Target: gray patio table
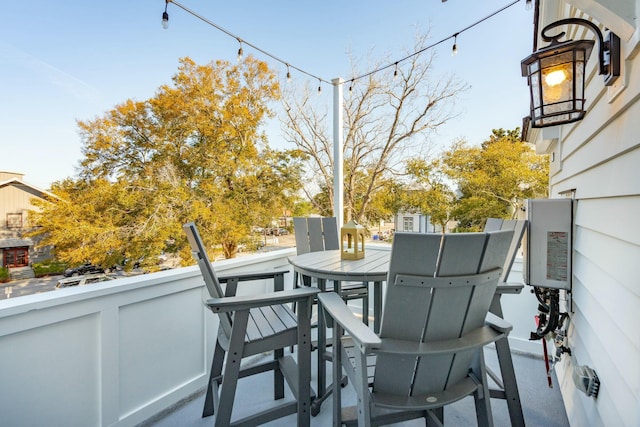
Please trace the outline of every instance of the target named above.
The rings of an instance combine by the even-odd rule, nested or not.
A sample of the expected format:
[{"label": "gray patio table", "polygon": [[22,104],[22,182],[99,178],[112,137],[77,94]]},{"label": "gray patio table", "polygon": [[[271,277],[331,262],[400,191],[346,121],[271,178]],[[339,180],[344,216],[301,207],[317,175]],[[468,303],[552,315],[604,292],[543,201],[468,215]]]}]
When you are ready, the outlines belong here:
[{"label": "gray patio table", "polygon": [[[342,259],[340,250],[332,250],[306,253],[287,258],[295,271],[304,276],[317,278],[318,287],[321,291],[325,292],[327,279],[333,281],[335,289],[339,289],[340,283],[346,281],[366,282],[368,285],[373,283],[373,293],[374,331],[379,333],[382,308],[382,282],[386,280],[389,267],[390,249],[383,249],[367,248],[363,259],[355,260],[348,260]],[[318,347],[319,351],[317,368],[318,382],[317,397],[312,406],[312,414],[317,414],[323,401],[331,394],[327,391],[326,378],[325,350],[326,346],[326,332],[324,314],[322,310],[318,310]]]}]

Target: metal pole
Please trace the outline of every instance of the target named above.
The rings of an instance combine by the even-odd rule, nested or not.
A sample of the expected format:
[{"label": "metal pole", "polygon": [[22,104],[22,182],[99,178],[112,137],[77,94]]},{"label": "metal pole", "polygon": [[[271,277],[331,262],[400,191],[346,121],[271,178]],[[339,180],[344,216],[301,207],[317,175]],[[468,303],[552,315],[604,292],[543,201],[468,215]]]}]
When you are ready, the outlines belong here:
[{"label": "metal pole", "polygon": [[344,182],[343,159],[343,86],[344,80],[341,78],[336,78],[331,81],[334,86],[333,121],[334,181],[334,215],[337,219],[338,227],[342,227],[344,223]]}]

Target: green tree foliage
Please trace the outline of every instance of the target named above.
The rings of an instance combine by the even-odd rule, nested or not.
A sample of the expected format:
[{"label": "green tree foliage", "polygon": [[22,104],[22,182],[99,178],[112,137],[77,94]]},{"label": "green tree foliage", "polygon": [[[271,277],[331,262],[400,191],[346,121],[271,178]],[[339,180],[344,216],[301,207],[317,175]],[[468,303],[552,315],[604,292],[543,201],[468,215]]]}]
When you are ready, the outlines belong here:
[{"label": "green tree foliage", "polygon": [[440,158],[433,160],[414,158],[407,162],[407,174],[411,179],[404,192],[404,209],[415,210],[430,215],[432,222],[441,226],[444,231],[445,226],[451,219],[458,222],[457,231],[480,231],[487,217],[515,218],[526,198],[547,197],[548,187],[548,157],[536,155],[532,146],[519,138],[519,129],[512,130],[494,129],[489,138],[478,147],[471,147],[464,141],[456,141]]},{"label": "green tree foliage", "polygon": [[396,180],[392,179],[385,179],[381,184],[381,189],[372,194],[371,200],[369,202],[368,219],[372,225],[391,218],[398,212],[404,209],[406,205],[405,192],[406,194],[405,186]]},{"label": "green tree foliage", "polygon": [[249,233],[252,225],[267,222],[293,200],[292,196],[299,189],[301,172],[300,153],[275,151],[269,148],[261,126],[270,113],[269,103],[279,98],[279,87],[274,74],[263,62],[248,56],[242,63],[232,65],[224,60],[200,66],[188,58],[181,59],[177,74],[173,76],[173,85],[161,86],[153,98],[141,102],[128,100],[96,119],[78,122],[83,143],[83,157],[78,177],[53,184],[52,190],[60,199],[42,203],[40,212],[32,212],[40,227],[36,233],[44,236],[43,244],[54,245],[57,257],[69,263],[92,262],[106,267],[127,259],[143,259],[151,265],[161,252],[182,252],[182,258],[191,261],[181,226],[186,221],[196,221],[207,247],[221,247],[225,257],[234,257],[238,246]]},{"label": "green tree foliage", "polygon": [[515,218],[526,198],[548,197],[548,161],[547,156],[536,155],[533,146],[519,139],[520,129],[510,130],[494,129],[489,138],[479,147],[470,147],[463,141],[458,142],[444,154],[441,163],[443,172],[455,183],[459,194],[451,214],[459,223],[458,230],[481,230],[487,217]]},{"label": "green tree foliage", "polygon": [[446,177],[442,171],[440,160],[427,161],[423,159],[411,159],[407,164],[407,173],[414,178],[415,183],[412,189],[406,192],[406,205],[430,216],[430,220],[433,224],[437,224],[443,232],[446,231],[446,226],[451,218],[456,200],[456,195],[451,189],[447,182]]}]

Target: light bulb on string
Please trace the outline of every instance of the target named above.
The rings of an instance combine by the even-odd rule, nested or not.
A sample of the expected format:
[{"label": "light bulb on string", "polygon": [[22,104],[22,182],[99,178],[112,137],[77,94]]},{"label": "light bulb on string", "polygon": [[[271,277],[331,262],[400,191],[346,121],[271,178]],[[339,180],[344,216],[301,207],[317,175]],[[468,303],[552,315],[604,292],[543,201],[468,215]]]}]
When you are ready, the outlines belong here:
[{"label": "light bulb on string", "polygon": [[526,0],[525,5],[525,10],[531,10],[533,6],[532,4],[532,0]]},{"label": "light bulb on string", "polygon": [[286,78],[288,83],[292,82],[291,81],[291,76],[289,66],[289,64],[285,64],[287,65],[287,71]]},{"label": "light bulb on string", "polygon": [[[162,18],[162,25],[165,29],[168,28],[169,15],[167,11],[169,2],[173,2],[188,13],[201,20],[238,41],[240,46],[237,52],[237,57],[238,61],[243,61],[243,40],[238,36],[182,6],[174,0],[165,0],[165,9]],[[387,69],[394,65],[394,80],[398,75],[398,63],[404,61],[403,59],[371,71],[359,77],[355,77],[351,79],[349,89],[351,93],[354,82],[361,78]],[[285,62],[248,42],[249,45],[256,50],[287,66],[287,82],[290,78],[290,64]],[[500,12],[519,2],[515,1],[505,7],[461,30],[461,32],[476,26]],[[329,83],[328,81],[323,81],[322,78],[314,76],[294,66],[296,70],[315,78],[319,79],[318,93],[321,94],[322,90],[322,82]],[[450,36],[424,49],[414,53],[404,59],[417,55],[423,51],[434,47],[439,44],[448,40]],[[457,36],[460,32],[454,34],[454,43],[452,49],[452,56],[457,55]],[[529,9],[533,7],[533,0],[525,0],[525,8]],[[448,0],[440,0],[444,3]]]},{"label": "light bulb on string", "polygon": [[162,26],[164,29],[168,29],[169,25],[169,16],[167,10],[169,0],[167,0],[165,4],[165,9],[162,15]]},{"label": "light bulb on string", "polygon": [[243,53],[242,42],[239,38],[238,40],[240,46],[237,53],[237,61],[240,62],[241,62],[243,58]]}]

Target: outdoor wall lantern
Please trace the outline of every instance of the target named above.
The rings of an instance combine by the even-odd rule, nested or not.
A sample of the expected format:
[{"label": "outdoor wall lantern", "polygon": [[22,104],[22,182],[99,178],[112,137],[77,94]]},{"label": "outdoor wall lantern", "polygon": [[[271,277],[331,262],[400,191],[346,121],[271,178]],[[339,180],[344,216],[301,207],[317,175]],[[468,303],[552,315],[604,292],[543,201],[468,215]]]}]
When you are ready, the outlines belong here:
[{"label": "outdoor wall lantern", "polygon": [[527,77],[531,96],[531,127],[538,128],[575,122],[582,119],[586,113],[584,93],[585,81],[585,68],[595,42],[591,40],[567,41],[561,42],[558,40],[566,35],[564,31],[554,36],[548,36],[547,31],[562,25],[575,24],[588,27],[595,33],[599,44],[598,56],[599,64],[599,74],[604,75],[605,85],[611,86],[620,74],[620,39],[613,32],[608,32],[605,39],[597,26],[591,22],[580,18],[566,18],[548,25],[540,32],[543,40],[552,44],[535,52],[521,62],[522,76]]}]

